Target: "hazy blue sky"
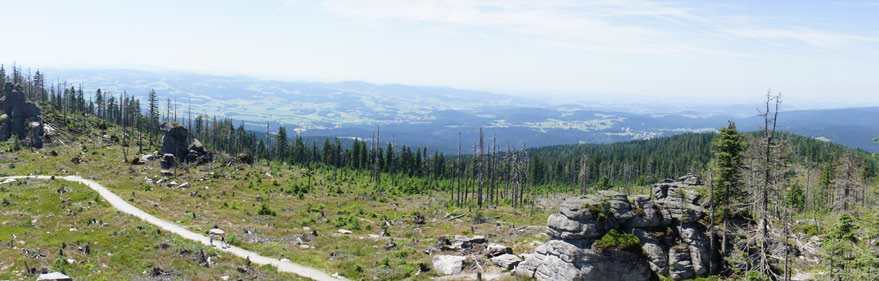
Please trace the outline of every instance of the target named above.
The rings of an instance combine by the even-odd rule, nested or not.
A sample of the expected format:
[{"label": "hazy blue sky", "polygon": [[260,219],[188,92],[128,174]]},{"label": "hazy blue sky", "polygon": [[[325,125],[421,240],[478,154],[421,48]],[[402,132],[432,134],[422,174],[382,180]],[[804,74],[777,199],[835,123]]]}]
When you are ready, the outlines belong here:
[{"label": "hazy blue sky", "polygon": [[500,0],[473,1],[389,0],[367,1],[330,0],[324,1],[179,1],[173,0],[129,1],[107,0],[79,1],[1,1],[4,22],[0,38],[0,61],[7,64],[16,61],[30,67],[150,67],[221,74],[240,74],[272,79],[325,81],[358,80],[380,83],[450,86],[522,95],[568,97],[606,100],[610,97],[636,101],[652,101],[684,98],[691,102],[727,102],[758,101],[769,88],[784,91],[786,102],[803,105],[879,105],[879,12],[879,1],[634,1]]}]

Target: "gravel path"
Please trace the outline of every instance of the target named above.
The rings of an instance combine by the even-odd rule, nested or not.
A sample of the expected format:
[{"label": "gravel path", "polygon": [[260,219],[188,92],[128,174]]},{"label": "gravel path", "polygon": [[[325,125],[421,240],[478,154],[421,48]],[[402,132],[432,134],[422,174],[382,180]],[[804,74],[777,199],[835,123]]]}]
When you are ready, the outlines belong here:
[{"label": "gravel path", "polygon": [[[181,236],[186,239],[196,241],[206,245],[210,245],[209,237],[193,232],[173,223],[158,218],[130,204],[97,182],[77,176],[66,176],[64,177],[54,177],[57,179],[81,183],[96,191],[115,208],[123,212],[139,218],[151,224]],[[257,253],[233,246],[231,247],[224,249],[218,247],[217,250],[229,253],[244,258],[249,258],[254,263],[260,265],[264,265],[268,264],[277,267],[279,272],[286,272],[295,274],[299,276],[316,280],[340,280],[317,269],[301,265],[287,261],[280,261],[279,259],[262,256]],[[51,179],[51,176],[14,176],[2,178],[21,179],[41,179],[46,180]]]}]

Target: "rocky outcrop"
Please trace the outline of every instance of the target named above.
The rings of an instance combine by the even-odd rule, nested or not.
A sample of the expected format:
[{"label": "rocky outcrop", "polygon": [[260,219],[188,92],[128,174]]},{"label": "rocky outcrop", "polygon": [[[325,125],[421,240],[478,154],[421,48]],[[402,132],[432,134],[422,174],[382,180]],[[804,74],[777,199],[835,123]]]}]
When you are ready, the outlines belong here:
[{"label": "rocky outcrop", "polygon": [[186,128],[175,123],[164,122],[161,126],[164,135],[162,139],[162,145],[159,154],[163,156],[162,168],[168,169],[178,162],[192,162],[200,164],[206,163],[212,160],[211,154],[206,151],[202,143],[197,139],[193,139],[191,144],[187,144],[188,132]]},{"label": "rocky outcrop", "polygon": [[10,82],[6,82],[2,90],[2,96],[0,96],[0,141],[5,141],[14,135],[28,145],[38,148],[41,148],[43,144],[42,140],[44,132],[43,120],[40,116],[40,109],[32,102],[28,101],[24,93],[20,84],[14,84]]},{"label": "rocky outcrop", "polygon": [[187,142],[188,133],[186,128],[173,123],[163,122],[161,125],[161,129],[164,134],[162,140],[162,144],[160,152],[161,155],[168,154],[173,154],[176,159],[185,159],[188,154],[188,148],[189,146]]},{"label": "rocky outcrop", "polygon": [[[549,241],[537,247],[534,254],[522,255],[526,258],[513,270],[516,275],[545,280],[648,280],[654,275],[668,276],[676,280],[680,280],[707,275],[710,255],[709,241],[705,233],[707,228],[699,222],[704,216],[709,202],[702,197],[699,191],[704,190],[698,177],[687,175],[678,181],[666,180],[653,186],[652,196],[627,196],[618,192],[601,191],[596,195],[569,198],[560,205],[559,212],[550,216],[547,221]],[[637,251],[609,247],[595,243],[606,235],[617,232],[636,236],[641,247]]]},{"label": "rocky outcrop", "polygon": [[534,278],[538,280],[648,280],[651,275],[650,269],[642,257],[638,254],[626,251],[611,249],[601,249],[594,247],[593,239],[570,240],[553,237],[550,241],[538,247],[535,254],[529,256],[516,267],[515,274]]}]

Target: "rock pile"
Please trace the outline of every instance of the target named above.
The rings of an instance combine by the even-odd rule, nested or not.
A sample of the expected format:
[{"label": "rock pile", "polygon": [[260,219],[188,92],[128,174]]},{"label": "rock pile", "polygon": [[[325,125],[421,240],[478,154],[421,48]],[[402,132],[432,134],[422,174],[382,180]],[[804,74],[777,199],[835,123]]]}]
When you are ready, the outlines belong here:
[{"label": "rock pile", "polygon": [[210,154],[206,151],[202,143],[197,139],[193,139],[193,140],[188,149],[187,160],[188,162],[192,162],[202,164],[209,162],[212,158]]},{"label": "rock pile", "polygon": [[[514,274],[544,280],[649,280],[654,274],[668,276],[676,280],[689,279],[698,276],[705,276],[709,273],[710,242],[705,233],[707,228],[699,222],[705,215],[704,211],[709,202],[698,192],[701,182],[696,176],[688,175],[676,181],[666,180],[653,186],[653,198],[644,195],[628,196],[617,192],[601,191],[597,195],[569,198],[561,204],[559,213],[551,215],[548,220],[548,233],[550,240],[536,248],[536,253],[525,255],[526,259],[516,267]],[[600,247],[594,243],[612,231],[636,236],[640,245],[639,251]]]},{"label": "rock pile", "polygon": [[10,82],[6,82],[2,90],[2,95],[0,95],[0,141],[5,141],[14,135],[29,145],[40,149],[43,145],[42,140],[44,132],[43,120],[40,116],[40,109],[32,102],[28,101],[24,93],[20,84],[14,84]]},{"label": "rock pile", "polygon": [[[432,258],[432,266],[435,271],[443,275],[453,275],[461,273],[464,269],[466,264],[472,264],[477,263],[485,267],[488,261],[502,269],[511,270],[523,260],[518,256],[514,255],[511,248],[497,243],[488,243],[484,236],[477,235],[470,237],[457,235],[452,238],[444,236],[439,237],[436,245],[439,250],[445,252],[455,252],[455,254],[449,255],[437,255]],[[430,248],[427,252],[431,252]]]}]

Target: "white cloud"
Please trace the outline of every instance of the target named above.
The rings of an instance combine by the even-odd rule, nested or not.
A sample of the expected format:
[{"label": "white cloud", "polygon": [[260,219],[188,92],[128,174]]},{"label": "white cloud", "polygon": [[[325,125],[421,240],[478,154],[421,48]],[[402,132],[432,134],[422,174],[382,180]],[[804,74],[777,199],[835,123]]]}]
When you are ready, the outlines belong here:
[{"label": "white cloud", "polygon": [[789,40],[798,41],[812,46],[824,48],[839,48],[854,44],[866,42],[877,42],[876,38],[852,34],[835,32],[829,32],[806,28],[797,27],[791,28],[757,28],[735,29],[725,30],[728,32],[746,38],[771,41],[780,41]]},{"label": "white cloud", "polygon": [[[558,0],[537,1],[525,0],[477,0],[473,1],[457,0],[384,0],[369,1],[347,0],[326,0],[323,5],[328,11],[340,16],[364,20],[373,23],[387,21],[403,21],[411,23],[437,25],[454,28],[493,28],[530,37],[539,43],[589,51],[655,54],[697,54],[738,56],[747,55],[741,50],[724,49],[716,44],[718,38],[729,40],[767,42],[775,44],[796,43],[821,48],[830,48],[877,40],[869,37],[804,27],[775,28],[754,17],[738,15],[710,15],[704,11],[663,2],[635,0],[608,0],[592,1]],[[747,23],[748,28],[742,28],[742,22]]]}]

